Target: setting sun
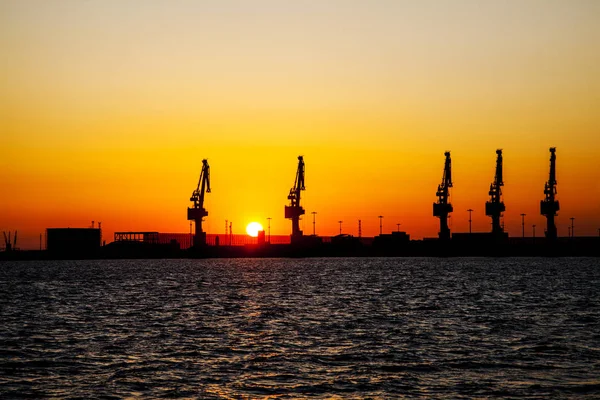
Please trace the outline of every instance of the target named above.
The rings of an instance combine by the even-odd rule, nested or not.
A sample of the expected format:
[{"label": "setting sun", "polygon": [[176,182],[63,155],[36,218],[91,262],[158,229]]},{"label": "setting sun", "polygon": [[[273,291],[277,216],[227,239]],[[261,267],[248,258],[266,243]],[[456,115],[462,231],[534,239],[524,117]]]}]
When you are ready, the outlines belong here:
[{"label": "setting sun", "polygon": [[249,236],[253,237],[257,237],[259,232],[263,230],[263,228],[261,224],[256,222],[251,222],[251,223],[247,225],[246,231]]}]

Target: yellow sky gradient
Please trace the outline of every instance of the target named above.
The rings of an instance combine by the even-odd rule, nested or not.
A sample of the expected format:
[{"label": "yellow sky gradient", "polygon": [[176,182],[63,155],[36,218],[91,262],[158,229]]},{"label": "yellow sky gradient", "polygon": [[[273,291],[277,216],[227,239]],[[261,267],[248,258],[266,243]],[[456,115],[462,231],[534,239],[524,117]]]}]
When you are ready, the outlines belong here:
[{"label": "yellow sky gradient", "polygon": [[540,236],[545,222],[538,210],[548,172],[549,146],[557,146],[559,235],[566,235],[570,217],[576,217],[576,234],[597,236],[600,225],[600,92],[600,1],[298,1],[4,1],[0,2],[0,47],[4,56],[0,68],[0,230],[19,230],[23,247],[36,248],[39,235],[46,227],[87,226],[101,220],[108,241],[115,230],[189,231],[186,210],[204,158],[210,159],[213,192],[206,197],[206,231],[223,233],[225,219],[233,221],[234,232],[242,233],[250,221],[265,222],[271,216],[272,234],[289,234],[291,227],[282,214],[296,169],[296,156],[303,154],[306,162],[305,232],[312,233],[312,210],[317,212],[317,234],[336,235],[343,219],[343,232],[357,235],[358,219],[363,220],[363,236],[378,234],[378,215],[384,215],[384,231],[396,230],[396,224],[416,238],[437,236],[438,222],[431,209],[442,174],[444,150],[452,150],[454,185],[452,231],[468,230],[468,208],[473,208],[473,230],[488,231],[491,219],[484,215],[484,205],[494,172],[496,147],[505,149],[505,226],[510,235],[521,235],[521,213],[526,213],[528,236],[534,223]]}]

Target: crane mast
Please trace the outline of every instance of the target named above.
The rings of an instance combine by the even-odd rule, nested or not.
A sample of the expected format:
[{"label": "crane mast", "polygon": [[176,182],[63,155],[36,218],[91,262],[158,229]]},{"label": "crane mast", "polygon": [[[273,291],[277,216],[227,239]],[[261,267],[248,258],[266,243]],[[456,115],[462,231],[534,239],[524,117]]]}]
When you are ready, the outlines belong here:
[{"label": "crane mast", "polygon": [[294,185],[290,190],[288,197],[290,201],[290,205],[285,207],[285,219],[292,219],[292,240],[302,237],[302,231],[300,230],[299,223],[300,216],[305,214],[305,210],[300,206],[301,191],[305,190],[304,181],[304,173],[305,165],[303,160],[303,156],[298,156],[298,165]]},{"label": "crane mast", "polygon": [[208,216],[208,212],[204,207],[204,201],[205,193],[211,193],[210,184],[210,168],[207,159],[201,161],[203,165],[197,187],[193,192],[189,200],[193,202],[193,207],[188,207],[188,215],[187,220],[194,221],[195,225],[194,246],[206,245],[206,234],[202,229],[202,221],[204,217]]},{"label": "crane mast", "polygon": [[501,215],[505,210],[505,205],[502,199],[502,194],[501,187],[504,186],[503,177],[503,165],[502,150],[498,149],[496,152],[497,156],[494,182],[490,186],[489,194],[490,196],[490,201],[486,202],[485,208],[486,210],[486,215],[492,217],[492,234],[503,234],[503,228],[500,222]]},{"label": "crane mast", "polygon": [[450,152],[445,152],[445,162],[442,183],[438,187],[436,194],[438,198],[437,202],[433,203],[433,216],[440,218],[440,225],[439,240],[450,240],[450,230],[448,226],[448,215],[453,211],[453,207],[449,202],[449,197],[450,195],[449,190],[453,185],[451,175],[451,163]]},{"label": "crane mast", "polygon": [[549,179],[545,184],[544,193],[545,197],[540,204],[541,215],[545,216],[547,220],[546,237],[549,240],[553,240],[557,238],[557,229],[555,223],[555,217],[560,208],[558,200],[555,199],[557,191],[556,187],[557,183],[556,178],[556,148],[553,147],[549,149],[551,154],[550,159],[550,166]]}]

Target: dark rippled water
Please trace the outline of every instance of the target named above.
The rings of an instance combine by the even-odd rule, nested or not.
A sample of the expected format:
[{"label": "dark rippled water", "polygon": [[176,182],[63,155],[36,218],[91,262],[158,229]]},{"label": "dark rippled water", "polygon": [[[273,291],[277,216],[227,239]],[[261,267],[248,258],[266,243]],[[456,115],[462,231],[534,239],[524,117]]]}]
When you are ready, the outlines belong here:
[{"label": "dark rippled water", "polygon": [[391,398],[412,397],[449,398],[600,398],[600,261],[594,259],[248,259],[244,260],[139,260],[0,263],[0,397],[111,398],[133,397],[244,398]]}]

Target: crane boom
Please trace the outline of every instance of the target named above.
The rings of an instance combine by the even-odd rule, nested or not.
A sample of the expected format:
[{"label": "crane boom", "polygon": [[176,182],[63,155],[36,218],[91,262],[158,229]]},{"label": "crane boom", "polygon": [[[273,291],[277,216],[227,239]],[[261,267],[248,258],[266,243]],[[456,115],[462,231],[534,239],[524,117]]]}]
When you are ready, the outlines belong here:
[{"label": "crane boom", "polygon": [[450,230],[448,226],[448,216],[453,210],[453,208],[449,201],[450,192],[449,189],[453,186],[451,172],[451,162],[450,151],[444,153],[445,157],[445,161],[442,181],[437,190],[436,195],[438,198],[437,202],[433,203],[433,216],[440,218],[440,227],[439,238],[442,240],[450,240]]},{"label": "crane boom", "polygon": [[194,201],[194,207],[202,208],[204,201],[205,193],[211,193],[210,184],[210,168],[208,164],[207,159],[202,160],[203,165],[197,186],[197,187],[193,192],[190,201]]},{"label": "crane boom", "polygon": [[500,222],[501,215],[505,210],[505,205],[502,199],[502,192],[501,187],[504,186],[503,177],[503,164],[502,149],[496,150],[497,157],[495,175],[494,180],[490,187],[489,193],[490,199],[485,205],[486,215],[492,217],[492,234],[503,234],[503,229]]},{"label": "crane boom", "polygon": [[299,223],[300,216],[305,214],[305,210],[301,206],[300,202],[301,196],[301,191],[305,189],[305,166],[303,156],[298,156],[298,165],[294,185],[290,190],[288,197],[290,201],[290,205],[285,207],[285,219],[292,219],[292,241],[302,236],[302,231],[300,230]]},{"label": "crane boom", "polygon": [[193,203],[193,207],[188,207],[188,217],[187,219],[195,222],[194,246],[200,246],[206,244],[206,234],[202,229],[202,221],[204,217],[208,216],[208,213],[204,206],[205,193],[211,193],[210,182],[210,168],[207,159],[203,159],[201,164],[203,164],[198,183],[196,188],[192,193],[190,199]]},{"label": "crane boom", "polygon": [[541,215],[545,216],[547,220],[546,237],[549,240],[553,240],[557,238],[557,231],[555,223],[555,218],[560,208],[558,200],[556,200],[557,189],[556,188],[557,184],[556,177],[556,148],[553,147],[549,149],[551,154],[550,159],[550,163],[549,180],[545,183],[544,192],[545,198],[541,201],[540,206]]}]

